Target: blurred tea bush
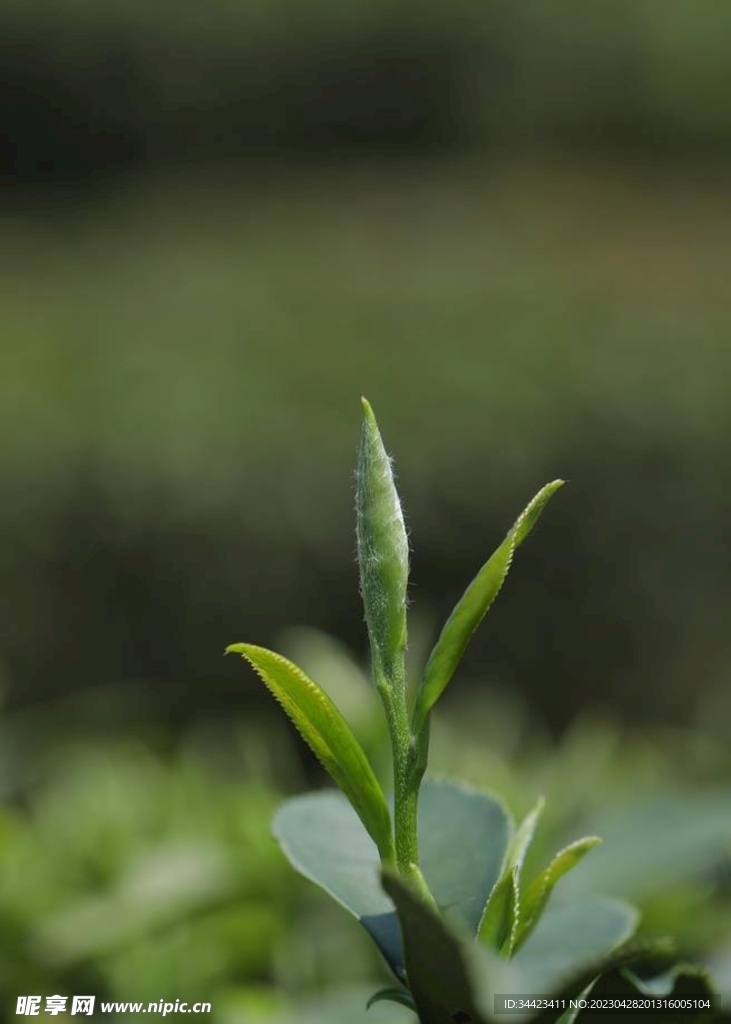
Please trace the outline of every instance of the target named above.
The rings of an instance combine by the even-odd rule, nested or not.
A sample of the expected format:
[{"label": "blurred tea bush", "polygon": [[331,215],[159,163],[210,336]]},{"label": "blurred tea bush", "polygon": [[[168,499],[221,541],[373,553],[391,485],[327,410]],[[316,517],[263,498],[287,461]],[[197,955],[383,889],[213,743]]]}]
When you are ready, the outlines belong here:
[{"label": "blurred tea bush", "polygon": [[[11,705],[98,683],[149,684],[160,720],[184,722],[203,708],[223,711],[241,702],[238,674],[215,653],[244,633],[269,641],[288,622],[315,622],[357,647],[364,642],[353,557],[352,469],[357,441],[357,398],[362,391],[373,400],[397,465],[414,544],[413,599],[442,617],[538,482],[562,475],[570,483],[517,568],[521,581],[503,600],[470,655],[512,689],[523,689],[558,728],[587,703],[602,705],[627,718],[681,722],[700,691],[724,700],[731,661],[723,610],[731,597],[731,574],[723,550],[731,512],[731,478],[727,455],[730,308],[725,296],[731,213],[726,193],[577,169],[444,163],[408,169],[364,168],[280,177],[254,190],[231,183],[130,185],[98,213],[33,223],[18,214],[4,218],[15,242],[3,254],[0,293],[4,314],[0,355],[2,644]],[[728,710],[710,718],[720,728]]]},{"label": "blurred tea bush", "polygon": [[[359,946],[336,928],[330,940],[311,937],[310,895],[277,853],[268,826],[281,794],[300,774],[288,740],[243,729],[188,738],[174,753],[132,739],[94,745],[77,740],[60,745],[47,742],[44,763],[29,775],[20,772],[0,811],[0,1001],[3,1016],[14,1017],[18,993],[94,993],[99,1001],[213,1000],[218,1019],[225,1019],[228,1006],[263,1001],[275,1006],[299,987],[318,985],[333,958],[342,982],[356,981],[376,958],[366,950],[365,967],[359,962]],[[328,914],[317,913],[317,927],[329,931]],[[3,734],[18,734],[17,722],[9,720]]]}]

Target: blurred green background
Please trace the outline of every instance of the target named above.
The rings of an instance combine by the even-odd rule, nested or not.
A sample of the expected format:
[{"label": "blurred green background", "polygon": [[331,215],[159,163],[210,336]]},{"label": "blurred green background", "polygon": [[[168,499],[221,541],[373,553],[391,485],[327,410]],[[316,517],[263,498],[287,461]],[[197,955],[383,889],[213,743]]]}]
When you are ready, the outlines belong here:
[{"label": "blurred green background", "polygon": [[[609,887],[642,902],[649,930],[676,932],[684,949],[731,973],[729,914],[731,499],[731,306],[727,283],[731,254],[731,8],[723,1],[638,0],[608,4],[335,2],[96,3],[0,2],[0,231],[0,686],[4,704],[0,751],[0,995],[9,1015],[26,987],[120,999],[211,998],[219,1021],[273,1020],[300,991],[379,977],[375,959],[348,921],[292,876],[268,837],[268,817],[282,795],[322,779],[251,676],[221,652],[228,642],[295,643],[286,626],[317,626],[346,646],[305,633],[297,641],[338,692],[357,710],[366,645],[354,557],[353,475],[362,393],[371,400],[396,466],[414,550],[411,596],[423,648],[526,500],[549,478],[569,481],[517,560],[507,588],[471,646],[446,708],[440,767],[506,792],[517,815],[543,790],[551,799],[545,849],[610,809],[630,866]],[[654,887],[641,879],[646,833],[678,857]]]}]

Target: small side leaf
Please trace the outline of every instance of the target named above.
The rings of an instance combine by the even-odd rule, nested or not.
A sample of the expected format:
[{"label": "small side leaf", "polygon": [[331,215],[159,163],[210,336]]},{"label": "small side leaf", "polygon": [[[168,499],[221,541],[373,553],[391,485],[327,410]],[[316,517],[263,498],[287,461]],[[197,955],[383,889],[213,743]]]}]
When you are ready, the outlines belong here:
[{"label": "small side leaf", "polygon": [[523,864],[535,831],[538,820],[546,802],[541,797],[533,809],[515,831],[509,843],[502,875],[490,894],[480,925],[479,936],[481,941],[506,956],[511,956],[517,937],[517,931],[520,918],[520,887]]},{"label": "small side leaf", "polygon": [[521,871],[529,848],[534,836],[538,821],[545,807],[545,799],[541,796],[534,807],[517,828],[508,848],[508,866],[517,868],[519,873]]},{"label": "small side leaf", "polygon": [[502,543],[483,566],[450,615],[430,655],[418,692],[412,720],[412,733],[418,737],[430,712],[450,681],[460,661],[469,640],[494,601],[508,572],[515,549],[521,544],[535,525],[549,499],[564,482],[558,479],[546,485],[532,500],[516,521]]},{"label": "small side leaf", "polygon": [[555,886],[562,877],[579,863],[589,851],[603,841],[599,837],[593,836],[578,840],[561,850],[552,861],[534,880],[527,889],[521,908],[520,920],[514,948],[516,950],[525,942],[537,923]]},{"label": "small side leaf", "polygon": [[509,955],[515,938],[519,917],[519,884],[517,868],[510,868],[504,873],[491,893],[482,921],[479,935],[480,941],[503,955]]},{"label": "small side leaf", "polygon": [[282,706],[304,739],[348,799],[375,843],[383,860],[392,860],[393,846],[390,813],[382,790],[366,756],[343,716],[325,692],[297,666],[280,655],[263,648],[248,644],[234,644],[227,648],[226,653],[239,653],[247,660]]}]

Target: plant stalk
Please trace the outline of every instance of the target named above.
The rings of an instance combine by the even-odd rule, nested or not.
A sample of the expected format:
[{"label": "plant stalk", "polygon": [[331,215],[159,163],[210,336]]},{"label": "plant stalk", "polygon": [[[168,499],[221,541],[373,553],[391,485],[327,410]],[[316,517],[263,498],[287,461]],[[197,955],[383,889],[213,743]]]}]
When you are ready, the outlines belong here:
[{"label": "plant stalk", "polygon": [[394,829],[396,864],[401,875],[412,882],[424,899],[436,908],[436,904],[419,867],[418,838],[418,792],[421,775],[416,771],[416,751],[412,741],[407,700],[404,658],[401,653],[386,670],[376,670],[376,684],[385,708],[392,748],[394,797]]}]

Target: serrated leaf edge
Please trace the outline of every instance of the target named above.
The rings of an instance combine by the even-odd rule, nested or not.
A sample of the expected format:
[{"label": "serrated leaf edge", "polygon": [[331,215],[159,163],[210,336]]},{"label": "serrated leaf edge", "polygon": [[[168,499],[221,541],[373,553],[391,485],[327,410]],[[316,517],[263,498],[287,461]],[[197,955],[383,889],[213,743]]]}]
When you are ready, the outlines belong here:
[{"label": "serrated leaf edge", "polygon": [[[412,735],[419,736],[432,709],[450,682],[472,636],[492,606],[503,586],[511,567],[515,551],[532,530],[553,494],[564,484],[563,480],[557,479],[543,486],[523,510],[501,542],[479,569],[452,610],[437,639],[427,661],[417,692],[411,723]],[[465,633],[456,644],[459,649],[454,664],[437,683],[433,682],[439,666],[439,657],[451,633],[455,622],[464,606],[469,603],[468,598],[478,588],[479,582],[491,564],[502,552],[505,562],[501,578],[493,594],[473,617],[469,617]]]},{"label": "serrated leaf edge", "polygon": [[[393,838],[390,812],[382,789],[366,755],[346,720],[327,693],[298,666],[280,654],[255,645],[240,643],[227,646],[225,653],[238,653],[245,659],[286,713],[302,738],[334,780],[348,800],[376,845],[383,861],[393,859]],[[344,766],[337,753],[333,750],[329,739],[289,695],[267,679],[265,672],[255,659],[257,654],[266,656],[293,674],[300,684],[304,685],[330,723],[346,740],[357,763],[354,778],[351,768]],[[313,736],[307,736],[292,709],[312,723]],[[362,799],[367,787],[371,795]]]},{"label": "serrated leaf edge", "polygon": [[[533,909],[529,915],[521,920],[519,924],[519,930],[514,951],[525,942],[536,925],[542,914],[548,899],[556,885],[569,871],[574,869],[590,851],[603,842],[600,836],[587,836],[569,843],[556,853],[549,863],[526,888],[526,901],[532,903]],[[579,859],[554,879],[553,871],[561,859],[575,851],[582,851]]]}]

